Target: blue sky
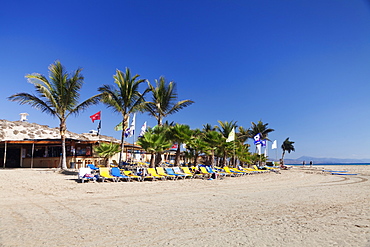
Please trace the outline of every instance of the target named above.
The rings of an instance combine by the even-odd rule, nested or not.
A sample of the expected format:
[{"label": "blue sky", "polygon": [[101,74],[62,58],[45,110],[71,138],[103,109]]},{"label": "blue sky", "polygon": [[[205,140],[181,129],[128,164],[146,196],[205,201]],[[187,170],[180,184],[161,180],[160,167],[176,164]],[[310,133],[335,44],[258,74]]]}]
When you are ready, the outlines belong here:
[{"label": "blue sky", "polygon": [[[113,77],[116,69],[124,70],[127,66],[134,73],[152,82],[162,76],[177,83],[179,99],[193,99],[195,104],[165,119],[199,128],[208,123],[216,126],[218,121],[237,121],[238,125],[247,128],[254,122],[261,120],[275,130],[269,137],[280,144],[288,137],[295,142],[296,152],[288,154],[286,158],[297,158],[303,156],[346,158],[370,158],[370,5],[366,0],[278,1],[228,1],[224,0],[182,1],[42,1],[3,1],[0,10],[0,71],[3,88],[0,93],[0,119],[18,120],[21,112],[29,113],[28,121],[53,127],[58,127],[58,120],[31,108],[7,101],[6,97],[19,92],[34,92],[33,86],[27,82],[24,75],[36,72],[47,75],[49,65],[59,59],[69,72],[82,66],[85,83],[81,93],[81,100],[96,94],[96,89],[103,84],[113,84]],[[82,133],[96,128],[97,124],[90,121],[89,116],[102,110],[102,134],[119,138],[120,134],[112,129],[122,119],[103,105],[97,105],[76,117],[68,118],[67,126],[70,131]],[[145,114],[136,117],[137,130],[146,120],[151,127],[155,125],[155,119]]]}]

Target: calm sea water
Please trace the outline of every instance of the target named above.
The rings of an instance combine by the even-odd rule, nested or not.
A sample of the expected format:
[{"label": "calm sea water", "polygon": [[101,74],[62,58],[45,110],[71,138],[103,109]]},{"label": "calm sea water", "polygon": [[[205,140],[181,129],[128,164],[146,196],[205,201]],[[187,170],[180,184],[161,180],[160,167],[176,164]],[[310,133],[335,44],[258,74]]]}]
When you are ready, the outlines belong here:
[{"label": "calm sea water", "polygon": [[[370,163],[319,163],[315,164],[314,162],[313,166],[318,165],[316,166],[321,166],[326,165],[324,166],[335,165],[344,165],[348,166],[349,165],[370,165]],[[301,164],[286,164],[289,165],[298,166],[302,166],[302,162]],[[309,164],[304,165],[307,166],[309,166]]]}]

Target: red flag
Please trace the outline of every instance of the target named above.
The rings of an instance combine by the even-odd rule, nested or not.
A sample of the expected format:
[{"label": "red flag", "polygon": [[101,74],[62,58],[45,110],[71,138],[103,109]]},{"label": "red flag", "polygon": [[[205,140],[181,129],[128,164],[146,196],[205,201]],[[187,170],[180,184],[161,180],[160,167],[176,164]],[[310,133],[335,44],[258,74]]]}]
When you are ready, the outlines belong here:
[{"label": "red flag", "polygon": [[170,148],[173,149],[177,149],[179,147],[177,146],[179,145],[175,144]]},{"label": "red flag", "polygon": [[90,116],[91,119],[94,124],[95,119],[96,120],[101,120],[101,111],[98,112]]}]

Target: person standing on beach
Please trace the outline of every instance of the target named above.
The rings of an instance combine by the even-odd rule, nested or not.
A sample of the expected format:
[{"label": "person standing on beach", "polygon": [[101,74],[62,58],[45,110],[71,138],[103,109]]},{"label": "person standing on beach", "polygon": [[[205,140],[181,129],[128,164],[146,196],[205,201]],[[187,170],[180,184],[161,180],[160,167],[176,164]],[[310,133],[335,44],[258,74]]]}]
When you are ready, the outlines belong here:
[{"label": "person standing on beach", "polygon": [[312,167],[313,163],[314,162],[310,161],[310,167]]},{"label": "person standing on beach", "polygon": [[303,161],[303,168],[305,165],[305,161]]}]

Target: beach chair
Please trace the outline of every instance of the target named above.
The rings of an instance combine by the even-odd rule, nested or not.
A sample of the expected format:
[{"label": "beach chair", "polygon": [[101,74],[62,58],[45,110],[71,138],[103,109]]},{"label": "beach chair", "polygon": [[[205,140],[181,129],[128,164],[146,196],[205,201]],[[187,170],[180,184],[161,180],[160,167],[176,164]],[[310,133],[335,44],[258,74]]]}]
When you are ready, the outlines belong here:
[{"label": "beach chair", "polygon": [[214,166],[216,167],[214,168],[218,171],[220,171],[226,173],[228,176],[235,177],[239,175],[241,174],[237,174],[234,172],[229,171],[231,170],[226,170],[224,166],[224,168]]},{"label": "beach chair", "polygon": [[191,172],[189,167],[181,167],[181,168],[184,172],[185,174],[189,174],[193,176],[193,178],[198,177],[204,178],[203,177],[204,175],[200,173],[198,174]]},{"label": "beach chair", "polygon": [[225,172],[229,173],[233,173],[237,176],[240,176],[246,174],[242,172],[238,172],[234,170],[230,169],[230,167],[226,166],[222,168],[226,171]]},{"label": "beach chair", "polygon": [[166,173],[163,167],[156,167],[157,174],[161,176],[165,176],[166,178],[170,178],[174,180],[178,178],[179,177],[175,175],[171,175],[167,173]]},{"label": "beach chair", "polygon": [[263,173],[270,172],[270,170],[263,170],[258,168],[257,165],[253,165],[253,168],[257,171],[259,171]]},{"label": "beach chair", "polygon": [[100,167],[99,170],[99,176],[103,183],[106,179],[108,180],[112,180],[114,182],[118,181],[116,180],[118,179],[110,174],[110,168],[106,167]]},{"label": "beach chair", "polygon": [[117,178],[117,181],[124,179],[126,179],[126,181],[130,181],[130,177],[125,175],[122,175],[119,168],[117,167],[112,167],[111,170],[111,175]]},{"label": "beach chair", "polygon": [[[143,180],[143,176],[139,176],[132,173],[132,171],[121,170],[123,173],[125,175],[131,178],[131,179],[135,179],[139,181],[142,181]],[[152,179],[154,178],[152,177],[151,177]]]},{"label": "beach chair", "polygon": [[147,168],[147,171],[150,176],[152,176],[157,179],[158,178],[164,180],[166,180],[166,176],[162,176],[158,174],[157,173],[155,168]]},{"label": "beach chair", "polygon": [[84,168],[80,168],[79,171],[78,176],[78,180],[82,183],[84,183],[85,179],[87,181],[89,181],[91,180],[95,182],[97,178],[98,177],[96,177],[91,173],[91,169],[88,167]]},{"label": "beach chair", "polygon": [[223,177],[227,175],[225,172],[220,172],[216,171],[210,166],[206,166],[207,171],[212,174],[217,174],[217,176],[221,176]]},{"label": "beach chair", "polygon": [[165,169],[166,173],[169,175],[173,175],[177,177],[177,178],[181,178],[183,179],[188,175],[184,174],[179,174],[175,173],[173,169],[168,167],[166,168]]},{"label": "beach chair", "polygon": [[249,175],[253,173],[250,171],[242,170],[235,168],[233,168],[229,167],[230,170],[235,172],[239,172],[243,174],[244,175]]},{"label": "beach chair", "polygon": [[94,170],[95,171],[100,169],[97,167],[96,168],[94,164],[87,164],[87,167],[91,169],[92,170]]},{"label": "beach chair", "polygon": [[200,168],[200,171],[203,175],[209,177],[207,178],[211,178],[212,174],[211,173],[207,171],[206,167],[202,166],[198,167]]},{"label": "beach chair", "polygon": [[191,174],[187,174],[182,171],[181,171],[180,167],[174,167],[172,168],[174,172],[174,173],[184,175],[186,177],[193,178],[193,175]]}]

